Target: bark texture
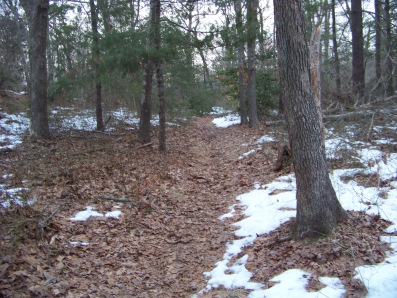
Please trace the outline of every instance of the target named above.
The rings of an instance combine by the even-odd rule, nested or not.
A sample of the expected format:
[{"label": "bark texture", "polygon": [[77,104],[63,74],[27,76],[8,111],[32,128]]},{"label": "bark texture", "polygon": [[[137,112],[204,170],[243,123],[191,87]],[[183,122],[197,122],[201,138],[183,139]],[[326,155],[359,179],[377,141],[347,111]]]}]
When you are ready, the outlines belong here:
[{"label": "bark texture", "polygon": [[258,126],[259,122],[257,110],[256,95],[256,63],[255,48],[256,42],[257,24],[257,20],[258,0],[253,0],[251,1],[247,1],[247,9],[248,37],[247,48],[248,70],[247,96],[248,100],[249,127],[253,128],[254,127]]},{"label": "bark texture", "polygon": [[248,124],[248,113],[246,85],[247,78],[246,80],[245,64],[244,41],[243,35],[244,31],[243,29],[242,6],[242,0],[234,0],[234,8],[236,16],[237,37],[238,41],[237,51],[238,65],[238,71],[239,93],[239,101],[240,123],[243,124]]},{"label": "bark texture", "polygon": [[153,53],[155,38],[155,17],[156,11],[155,4],[156,6],[155,0],[150,0],[150,13],[148,45],[147,46],[148,55],[145,70],[142,95],[141,102],[141,108],[139,128],[139,139],[142,143],[146,144],[151,142],[151,118],[152,94],[153,76],[154,70]]},{"label": "bark texture", "polygon": [[335,4],[336,6],[335,0],[332,0],[331,4],[332,18],[332,32],[333,48],[334,62],[335,72],[335,76],[336,94],[337,98],[341,98],[341,83],[340,66],[340,62],[338,48],[338,44],[336,32],[337,32],[336,27],[336,21]]},{"label": "bark texture", "polygon": [[381,0],[376,0],[374,1],[375,11],[375,60],[376,78],[377,82],[376,83],[376,89],[379,89],[381,87],[382,73],[381,59],[382,45],[382,7]]},{"label": "bark texture", "polygon": [[321,104],[321,86],[320,63],[320,49],[321,29],[320,24],[313,29],[310,44],[310,73],[311,85],[313,90],[317,111],[319,119],[320,126],[323,143],[324,145],[325,139],[325,130],[323,122],[323,118]]},{"label": "bark texture", "polygon": [[20,2],[25,11],[28,18],[29,32],[29,64],[30,70],[29,83],[30,117],[30,136],[36,138],[45,138],[49,136],[48,114],[47,105],[47,67],[46,48],[48,21],[49,0],[25,0]]},{"label": "bark texture", "polygon": [[353,94],[359,96],[360,98],[364,97],[365,85],[365,76],[364,53],[363,24],[362,17],[362,5],[361,0],[351,0],[351,20],[352,42],[352,84]]},{"label": "bark texture", "polygon": [[342,208],[337,198],[329,177],[324,149],[322,142],[321,132],[313,92],[311,88],[309,70],[309,51],[305,39],[305,26],[301,0],[274,0],[275,17],[280,75],[280,80],[282,97],[289,135],[297,183],[297,222],[296,237],[301,238],[319,236],[333,231],[339,221],[347,217],[347,213]]},{"label": "bark texture", "polygon": [[393,56],[392,44],[393,40],[392,27],[392,22],[390,12],[390,2],[389,0],[385,0],[385,4],[384,9],[385,13],[386,37],[386,56],[387,54],[386,61],[386,96],[390,96],[394,95],[393,74]]},{"label": "bark texture", "polygon": [[100,70],[99,66],[100,58],[99,37],[98,26],[98,10],[94,0],[90,0],[91,21],[91,25],[93,37],[92,48],[92,55],[94,70],[95,85],[96,103],[96,111],[97,131],[103,131],[104,127],[102,107],[102,85],[100,79]]},{"label": "bark texture", "polygon": [[159,152],[166,152],[166,130],[165,107],[164,80],[162,69],[162,64],[160,52],[161,46],[161,38],[160,27],[161,5],[160,0],[154,0],[155,2],[154,6],[155,10],[154,17],[154,40],[155,48],[157,53],[156,58],[157,56],[158,61],[156,61],[156,74],[158,95],[159,109]]}]

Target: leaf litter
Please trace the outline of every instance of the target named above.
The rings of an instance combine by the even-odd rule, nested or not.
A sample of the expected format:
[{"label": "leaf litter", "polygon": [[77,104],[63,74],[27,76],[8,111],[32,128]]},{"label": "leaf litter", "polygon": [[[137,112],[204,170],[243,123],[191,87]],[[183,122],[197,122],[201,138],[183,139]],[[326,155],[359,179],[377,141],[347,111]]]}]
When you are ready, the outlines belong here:
[{"label": "leaf litter", "polygon": [[[236,125],[220,131],[211,124],[212,116],[193,119],[187,126],[168,128],[169,153],[161,155],[152,147],[139,148],[135,131],[106,134],[71,131],[69,135],[59,135],[48,141],[26,141],[6,158],[13,161],[2,165],[3,173],[12,173],[10,184],[27,186],[37,203],[27,209],[16,205],[2,210],[2,220],[0,274],[0,293],[5,296],[29,297],[33,295],[69,297],[81,296],[96,297],[122,296],[135,297],[190,297],[206,287],[208,280],[202,272],[210,272],[224,254],[225,245],[240,238],[233,234],[235,227],[230,223],[246,219],[245,208],[238,205],[228,209],[239,195],[252,191],[252,186],[273,181],[279,174],[272,171],[277,152],[272,144],[262,144],[255,154],[238,159],[247,149],[240,145],[258,146],[257,141],[266,128],[251,131]],[[252,273],[251,279],[276,290],[277,282],[286,277],[281,275],[285,270],[299,267],[307,271],[305,291],[319,291],[326,285],[337,285],[337,281],[321,278],[328,274],[339,277],[349,297],[361,297],[366,290],[362,282],[354,278],[354,266],[382,262],[390,247],[378,237],[389,224],[378,217],[351,211],[351,217],[331,237],[308,243],[279,240],[289,236],[293,220],[287,221],[277,229],[262,235],[242,251],[231,256],[229,261]],[[114,212],[116,201],[122,214],[120,218],[89,217],[84,221],[70,221],[77,212],[87,210],[87,205],[100,214]],[[8,227],[15,226],[15,213],[24,213],[28,220],[24,232],[28,233],[17,243],[11,243],[15,233],[6,233]],[[250,293],[245,290],[218,288],[202,295],[209,297],[245,297]],[[54,214],[40,229],[36,223]],[[301,273],[290,272],[292,278],[298,278]],[[282,170],[284,175],[292,171],[290,167]],[[230,210],[232,215],[218,219]],[[285,211],[293,213],[293,208],[287,206]],[[119,198],[125,198],[128,202],[118,203]]]}]

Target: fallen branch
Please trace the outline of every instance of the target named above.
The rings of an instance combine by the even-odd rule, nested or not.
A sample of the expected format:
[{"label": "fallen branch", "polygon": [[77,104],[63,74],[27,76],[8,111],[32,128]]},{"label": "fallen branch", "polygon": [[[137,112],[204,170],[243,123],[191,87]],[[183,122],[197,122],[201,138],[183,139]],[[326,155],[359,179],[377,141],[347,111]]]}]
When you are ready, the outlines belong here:
[{"label": "fallen branch", "polygon": [[136,149],[134,150],[138,149],[152,145],[154,142],[152,141],[153,142],[148,142],[150,143],[143,144],[134,148]]}]

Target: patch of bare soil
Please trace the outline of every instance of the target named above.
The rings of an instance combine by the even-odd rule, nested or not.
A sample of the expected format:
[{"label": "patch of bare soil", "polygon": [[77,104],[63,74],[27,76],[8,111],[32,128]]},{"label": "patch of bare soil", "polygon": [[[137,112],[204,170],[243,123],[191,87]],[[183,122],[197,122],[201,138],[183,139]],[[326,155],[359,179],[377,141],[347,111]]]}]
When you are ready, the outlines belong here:
[{"label": "patch of bare soil", "polygon": [[[90,133],[78,131],[57,135],[48,141],[27,141],[10,154],[1,156],[1,174],[13,174],[6,182],[12,186],[30,188],[25,198],[34,198],[38,202],[30,207],[13,206],[8,209],[1,209],[0,242],[0,296],[9,297],[188,297],[207,286],[202,272],[212,270],[216,261],[222,260],[226,242],[234,238],[230,221],[220,221],[218,217],[228,212],[228,207],[234,203],[237,196],[250,190],[255,182],[268,183],[292,168],[275,173],[273,169],[278,148],[270,143],[258,153],[239,159],[242,154],[256,147],[255,140],[265,133],[264,127],[254,131],[240,125],[218,130],[211,123],[211,117],[194,118],[188,126],[168,127],[168,152],[164,154],[157,152],[155,132],[153,146],[142,146],[137,141],[137,131],[123,131],[108,133]],[[385,224],[382,220],[363,215],[353,214],[333,236],[310,243],[278,240],[291,232],[291,227],[286,224],[276,231],[261,237],[246,252],[250,255],[248,268],[255,273],[254,279],[263,283],[286,268],[299,267],[313,273],[313,281],[320,275],[335,274],[345,281],[350,294],[358,296],[363,292],[360,284],[356,289],[351,280],[353,266],[382,260],[387,247],[380,243],[378,237]],[[114,209],[116,205],[121,205],[121,219],[93,217],[83,222],[69,221],[78,212],[92,205],[100,214]],[[205,297],[245,297],[245,290],[227,291],[217,290]],[[314,281],[311,287],[315,289],[319,284]],[[71,241],[81,243],[76,247]]]}]

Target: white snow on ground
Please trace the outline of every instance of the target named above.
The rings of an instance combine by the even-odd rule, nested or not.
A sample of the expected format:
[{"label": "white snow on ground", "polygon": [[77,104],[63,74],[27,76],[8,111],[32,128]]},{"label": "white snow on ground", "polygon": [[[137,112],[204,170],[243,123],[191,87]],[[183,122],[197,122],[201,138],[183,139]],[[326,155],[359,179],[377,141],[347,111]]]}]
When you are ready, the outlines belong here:
[{"label": "white snow on ground", "polygon": [[[271,137],[267,136],[263,136],[259,138],[254,142],[255,145],[259,145],[264,143],[273,142],[275,141],[275,139]],[[243,158],[248,156],[262,149],[264,147],[260,146],[259,146],[255,149],[253,149],[249,151],[244,153],[240,156],[239,155],[239,159],[243,159]],[[242,146],[248,146],[248,144],[242,144]]]},{"label": "white snow on ground", "polygon": [[21,143],[23,134],[28,131],[29,127],[29,119],[25,117],[22,113],[14,115],[13,114],[9,114],[2,112],[0,115],[0,149],[12,148],[16,145]]},{"label": "white snow on ground", "polygon": [[[55,107],[51,112],[52,117],[57,119],[56,123],[58,128],[64,130],[74,129],[79,130],[92,131],[96,129],[96,120],[95,111],[88,109],[83,110],[79,110],[71,108],[67,108]],[[104,114],[104,121],[106,121],[110,115],[111,118],[107,126],[107,130],[114,130],[118,124],[126,124],[131,126],[131,128],[137,128],[140,120],[136,112],[133,112],[125,108],[120,108]],[[155,126],[159,125],[159,115],[152,115],[151,125]],[[167,122],[167,125],[178,125],[174,123]],[[50,118],[50,124],[53,123]],[[178,119],[183,121],[184,119]]]},{"label": "white snow on ground", "polygon": [[277,141],[272,137],[267,136],[263,136],[259,138],[256,142],[258,144],[260,144],[270,142]]},{"label": "white snow on ground", "polygon": [[239,115],[235,114],[230,114],[223,117],[220,117],[213,119],[212,123],[216,125],[217,127],[222,128],[226,128],[230,126],[235,125],[240,123],[240,119]]},{"label": "white snow on ground", "polygon": [[10,208],[12,204],[16,204],[20,206],[29,205],[31,205],[35,203],[35,201],[31,199],[25,200],[27,199],[22,198],[19,194],[28,190],[25,188],[8,188],[7,190],[8,185],[4,184],[0,184],[0,194],[1,206],[5,208]]},{"label": "white snow on ground", "polygon": [[[77,107],[54,107],[49,114],[49,118],[50,128],[60,131],[74,129],[79,130],[92,131],[96,129],[96,125],[95,110],[81,109]],[[11,114],[0,112],[0,149],[10,149],[21,143],[23,135],[28,133],[30,120],[26,117],[25,113]],[[18,194],[25,189],[15,188],[7,189],[8,185],[2,184],[0,187],[0,204],[7,209],[13,203],[20,205],[29,204],[34,204],[33,200],[22,200]],[[120,123],[131,125],[133,129],[140,123],[136,113],[123,108],[108,113],[113,117],[109,125],[116,125]],[[159,121],[158,116],[153,116],[151,123],[153,125],[159,125]],[[117,213],[107,215],[109,217],[118,217]],[[177,124],[167,122],[167,125],[177,125]],[[107,130],[112,130],[115,128],[111,126]],[[182,118],[179,121],[187,120]],[[105,119],[109,115],[104,115]]]},{"label": "white snow on ground", "polygon": [[[280,177],[273,182],[260,187],[256,185],[253,190],[236,198],[244,211],[245,219],[232,224],[237,227],[235,234],[238,238],[227,243],[223,259],[217,262],[213,271],[203,273],[208,280],[206,288],[199,292],[198,296],[221,286],[227,289],[244,288],[251,291],[249,297],[298,297],[342,297],[345,292],[344,286],[338,278],[332,277],[320,277],[320,281],[326,286],[318,292],[308,292],[305,288],[311,275],[297,268],[288,270],[270,280],[277,284],[268,289],[262,289],[264,284],[250,281],[253,274],[246,269],[245,265],[248,259],[248,255],[244,255],[233,263],[230,262],[248,246],[252,245],[258,235],[263,235],[277,228],[296,214],[296,183],[294,175]],[[356,158],[362,163],[364,168],[334,170],[330,175],[334,188],[343,207],[348,210],[364,211],[370,214],[378,214],[383,218],[394,223],[384,233],[396,232],[397,228],[397,154],[393,153],[387,156],[382,152],[368,144],[361,142],[355,142],[361,146],[365,145],[366,149],[358,150]],[[382,241],[389,242],[395,250],[380,264],[357,267],[355,278],[359,279],[366,285],[368,292],[367,297],[397,297],[397,236],[381,236]],[[337,151],[351,149],[348,139],[337,137],[326,141],[327,157],[332,158],[337,158],[342,155]],[[357,175],[373,175],[381,181],[389,181],[386,187],[365,187],[352,180],[342,179],[348,177],[353,178]],[[228,127],[228,118],[223,117],[218,120],[214,119],[213,123],[218,127]],[[230,212],[220,217],[220,221],[234,216],[236,204],[229,207]],[[233,124],[235,119],[230,119]]]},{"label": "white snow on ground", "polygon": [[100,213],[94,210],[94,207],[90,206],[88,206],[87,205],[86,210],[78,212],[74,217],[70,218],[69,219],[69,220],[74,221],[85,221],[90,217],[100,217],[115,218],[119,218],[121,215],[121,211],[118,210],[105,213],[105,214]]}]

